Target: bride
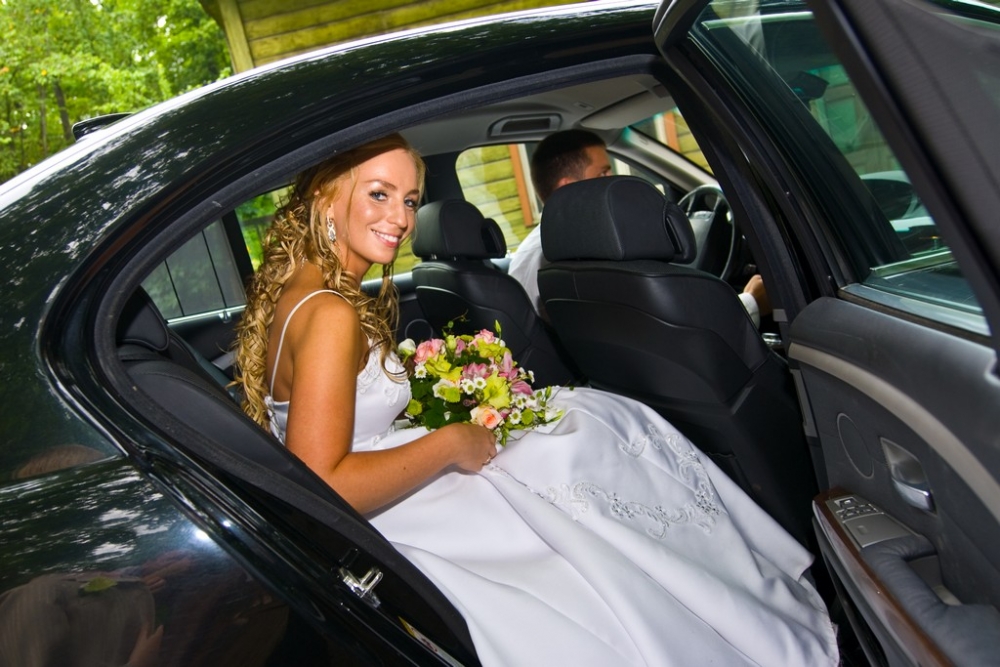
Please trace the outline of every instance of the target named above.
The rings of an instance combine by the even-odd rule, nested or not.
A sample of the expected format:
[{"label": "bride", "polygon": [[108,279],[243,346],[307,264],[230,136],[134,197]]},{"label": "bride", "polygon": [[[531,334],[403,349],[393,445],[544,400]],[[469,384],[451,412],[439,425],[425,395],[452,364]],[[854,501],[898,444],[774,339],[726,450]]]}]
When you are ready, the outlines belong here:
[{"label": "bride", "polygon": [[[412,233],[423,182],[424,163],[399,135],[394,135],[337,155],[299,175],[287,204],[277,214],[240,328],[237,361],[248,415],[271,432],[361,513],[440,588],[465,617],[483,665],[837,665],[835,633],[823,603],[804,575],[812,557],[671,425],[639,402],[587,388],[556,389],[551,402],[564,413],[557,421],[521,435],[498,453],[494,433],[477,424],[452,424],[433,431],[392,426],[411,396],[404,369],[392,351],[397,305],[390,270],[400,244]],[[361,292],[359,280],[374,263],[383,265],[382,289],[375,298]]]}]

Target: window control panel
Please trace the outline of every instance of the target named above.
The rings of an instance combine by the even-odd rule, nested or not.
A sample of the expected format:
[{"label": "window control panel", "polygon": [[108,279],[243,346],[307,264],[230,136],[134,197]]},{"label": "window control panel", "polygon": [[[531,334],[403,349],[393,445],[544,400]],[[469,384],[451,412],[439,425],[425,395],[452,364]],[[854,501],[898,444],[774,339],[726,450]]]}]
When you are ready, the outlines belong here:
[{"label": "window control panel", "polygon": [[880,513],[878,509],[862,498],[853,495],[847,497],[836,499],[831,502],[835,508],[835,515],[839,518],[841,522],[859,516]]},{"label": "window control panel", "polygon": [[852,494],[826,500],[827,506],[847,532],[852,537],[859,549],[884,540],[911,535],[910,531],[894,519],[887,515],[879,508],[860,496]]}]

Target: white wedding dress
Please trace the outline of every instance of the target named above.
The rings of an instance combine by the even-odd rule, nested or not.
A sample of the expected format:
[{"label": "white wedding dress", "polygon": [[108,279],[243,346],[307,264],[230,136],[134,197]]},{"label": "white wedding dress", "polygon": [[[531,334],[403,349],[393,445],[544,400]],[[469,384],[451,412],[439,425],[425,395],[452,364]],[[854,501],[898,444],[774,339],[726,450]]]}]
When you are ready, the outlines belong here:
[{"label": "white wedding dress", "polygon": [[[836,637],[823,602],[803,574],[813,558],[668,422],[640,403],[598,390],[557,389],[553,401],[565,414],[559,421],[531,432],[515,432],[506,447],[478,475],[448,470],[368,519],[445,593],[465,618],[483,665],[521,667],[532,665],[617,666],[767,665],[784,666],[837,665]],[[393,428],[394,420],[409,401],[409,385],[388,378],[374,353],[358,378],[354,452],[395,447],[425,434],[422,428]],[[273,432],[282,439],[289,404],[270,401]]]}]

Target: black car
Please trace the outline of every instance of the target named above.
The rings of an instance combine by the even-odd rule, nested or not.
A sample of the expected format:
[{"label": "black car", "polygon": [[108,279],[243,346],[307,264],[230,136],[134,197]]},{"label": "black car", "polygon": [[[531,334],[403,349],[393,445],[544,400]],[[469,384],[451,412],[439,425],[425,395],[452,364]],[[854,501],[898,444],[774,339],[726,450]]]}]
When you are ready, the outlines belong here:
[{"label": "black car", "polygon": [[[1000,12],[984,4],[951,0],[674,0],[661,5],[592,3],[428,28],[337,47],[248,72],[108,124],[91,122],[75,145],[0,187],[0,262],[6,274],[0,300],[0,425],[0,665],[91,665],[478,664],[465,621],[437,588],[306,467],[243,416],[229,386],[233,331],[245,301],[243,286],[259,257],[259,236],[293,175],[331,153],[398,130],[423,154],[429,167],[425,203],[463,198],[497,221],[511,250],[537,220],[538,206],[523,168],[535,144],[554,129],[586,128],[606,139],[617,173],[644,178],[687,211],[699,241],[687,264],[647,267],[643,282],[668,274],[696,275],[735,293],[756,272],[764,277],[772,310],[755,336],[734,343],[711,300],[675,322],[660,313],[654,288],[587,310],[597,297],[557,292],[559,280],[541,281],[550,324],[522,312],[488,312],[466,294],[466,315],[503,320],[505,336],[523,335],[519,355],[557,349],[571,380],[638,397],[676,423],[817,557],[812,574],[837,622],[845,665],[994,665],[1000,662],[1000,384],[997,372],[1000,313]],[[448,315],[428,296],[420,265],[470,259],[403,255],[394,278],[402,298],[399,338],[435,335]],[[504,274],[509,258],[475,258],[476,270]],[[705,382],[704,396],[682,395],[678,376]]]}]

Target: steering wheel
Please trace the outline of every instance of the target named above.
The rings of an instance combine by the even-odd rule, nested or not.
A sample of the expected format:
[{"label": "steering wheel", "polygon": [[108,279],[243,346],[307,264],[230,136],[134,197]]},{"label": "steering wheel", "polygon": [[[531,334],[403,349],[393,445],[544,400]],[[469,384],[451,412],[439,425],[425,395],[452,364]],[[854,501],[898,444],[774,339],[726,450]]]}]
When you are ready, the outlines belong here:
[{"label": "steering wheel", "polygon": [[730,208],[721,189],[716,185],[706,184],[697,187],[686,194],[677,203],[691,222],[697,244],[696,258],[691,265],[695,268],[717,276],[731,284],[740,280],[742,271],[741,258],[743,254],[744,240],[733,222]]}]

